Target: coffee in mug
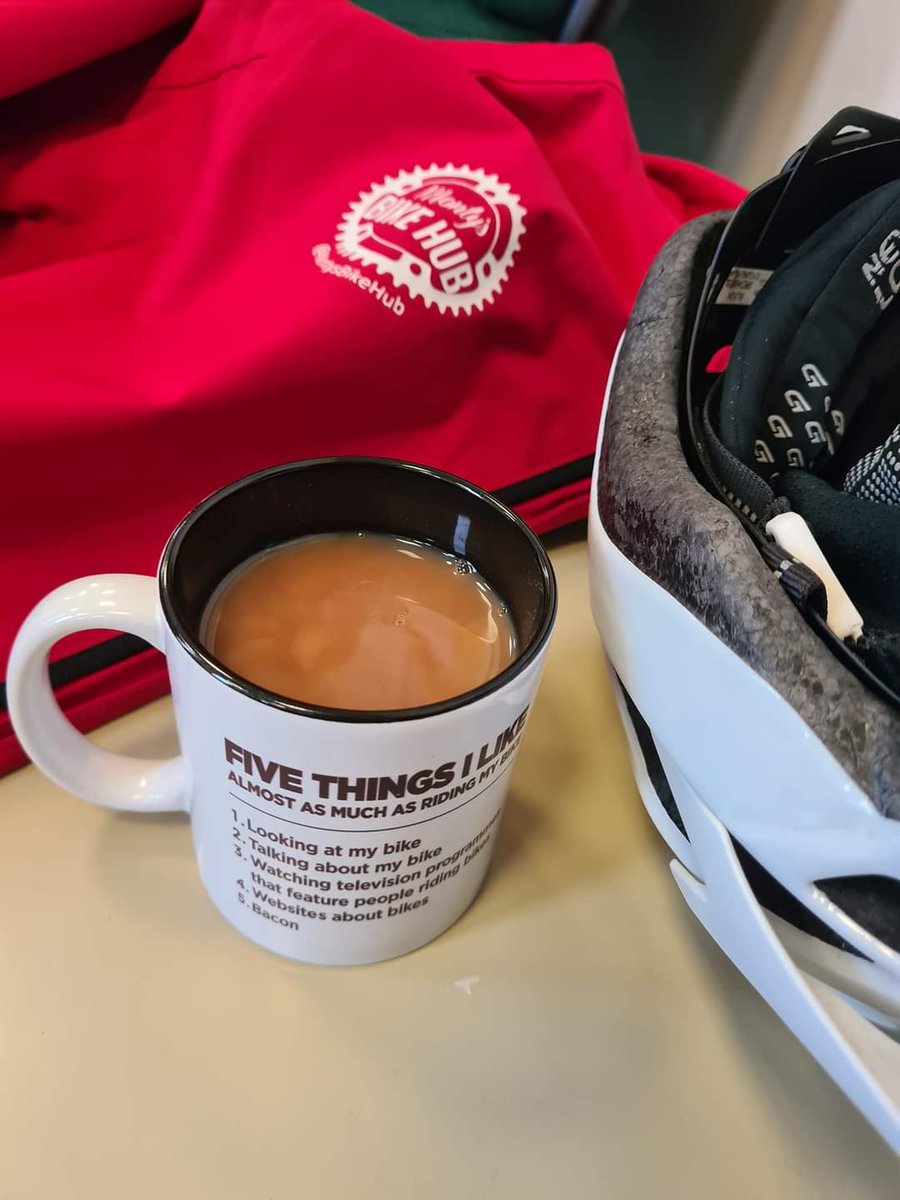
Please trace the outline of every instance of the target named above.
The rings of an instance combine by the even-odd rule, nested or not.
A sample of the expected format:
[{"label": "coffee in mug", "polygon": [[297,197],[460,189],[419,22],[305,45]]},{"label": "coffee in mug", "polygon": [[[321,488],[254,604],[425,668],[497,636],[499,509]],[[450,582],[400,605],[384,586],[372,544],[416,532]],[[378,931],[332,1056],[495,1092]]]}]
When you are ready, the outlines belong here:
[{"label": "coffee in mug", "polygon": [[312,536],[265,552],[239,567],[219,586],[204,617],[201,640],[213,656],[238,675],[273,692],[302,701],[344,709],[391,710],[430,704],[472,690],[502,672],[516,656],[517,637],[507,606],[489,582],[465,559],[412,539],[359,531]]},{"label": "coffee in mug", "polygon": [[[459,479],[425,467],[383,459],[335,458],[285,464],[239,480],[206,499],[184,519],[166,544],[157,577],[100,574],[71,582],[45,597],[24,622],[13,647],[7,677],[9,710],[17,735],[29,755],[55,782],[89,801],[128,811],[182,810],[189,813],[199,872],[213,904],[235,928],[259,945],[298,961],[358,965],[413,951],[442,932],[465,911],[481,887],[496,839],[510,778],[555,621],[556,593],[552,569],[542,544],[518,517],[487,493]],[[380,699],[357,670],[357,687],[328,691],[328,656],[295,690],[289,679],[251,680],[252,664],[232,667],[207,627],[218,603],[266,562],[277,566],[282,555],[320,556],[360,534],[380,553],[398,540],[470,565],[496,619],[504,605],[516,645],[507,642],[508,661],[480,659],[478,674],[441,674],[441,690],[466,689],[427,701],[424,692]],[[181,755],[161,762],[111,754],[86,740],[61,714],[45,668],[54,643],[71,632],[92,628],[131,633],[159,648],[167,657]],[[425,570],[438,569],[427,551],[417,549]],[[324,689],[318,696],[302,697],[313,682]]]}]

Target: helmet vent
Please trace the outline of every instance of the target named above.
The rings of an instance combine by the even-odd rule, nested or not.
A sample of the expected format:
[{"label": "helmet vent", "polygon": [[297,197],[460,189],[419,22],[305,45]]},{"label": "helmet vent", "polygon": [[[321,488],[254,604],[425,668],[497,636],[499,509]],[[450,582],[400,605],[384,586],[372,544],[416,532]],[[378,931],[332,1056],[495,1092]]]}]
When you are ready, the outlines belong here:
[{"label": "helmet vent", "polygon": [[828,878],[816,882],[816,887],[826,895],[830,901],[867,932],[895,951],[900,952],[900,881],[882,875],[860,875]]},{"label": "helmet vent", "polygon": [[644,761],[648,776],[656,794],[666,813],[681,833],[690,841],[684,823],[655,745],[650,729],[618,677],[616,676]]}]

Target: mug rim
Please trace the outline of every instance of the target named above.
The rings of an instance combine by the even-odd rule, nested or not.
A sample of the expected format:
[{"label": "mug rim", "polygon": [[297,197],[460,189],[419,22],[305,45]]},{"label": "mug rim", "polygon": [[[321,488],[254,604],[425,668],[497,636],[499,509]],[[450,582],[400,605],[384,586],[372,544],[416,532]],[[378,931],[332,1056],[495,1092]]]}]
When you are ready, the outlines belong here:
[{"label": "mug rim", "polygon": [[[266,706],[300,716],[349,724],[383,724],[427,718],[459,709],[496,693],[523,673],[542,651],[550,637],[557,613],[558,598],[555,574],[545,547],[524,521],[491,493],[460,477],[440,469],[395,458],[375,456],[336,455],[294,461],[269,467],[242,477],[216,490],[190,510],[171,534],[163,551],[158,574],[160,601],[165,622],[182,648],[206,671],[228,687]],[[217,659],[188,631],[177,612],[171,593],[178,553],[193,525],[214,506],[236,492],[268,478],[314,468],[351,465],[388,467],[438,479],[466,492],[508,521],[529,544],[540,570],[544,603],[536,632],[525,649],[503,671],[477,687],[438,702],[399,709],[343,709],[300,701],[257,685],[234,672]]]}]

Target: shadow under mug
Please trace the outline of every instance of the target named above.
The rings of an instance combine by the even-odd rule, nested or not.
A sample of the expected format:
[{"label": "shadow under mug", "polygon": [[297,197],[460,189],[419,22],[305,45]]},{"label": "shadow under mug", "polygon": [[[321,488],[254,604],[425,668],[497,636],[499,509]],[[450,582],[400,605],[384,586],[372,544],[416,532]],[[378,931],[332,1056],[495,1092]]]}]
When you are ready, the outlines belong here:
[{"label": "shadow under mug", "polygon": [[[393,460],[351,457],[310,460],[273,467],[233,483],[201,502],[170,536],[157,576],[101,575],[74,581],[49,594],[26,619],[13,647],[8,672],[9,712],[18,737],[35,763],[60,785],[89,801],[130,811],[189,811],[200,875],[214,904],[238,930],[263,947],[297,960],[325,964],[366,963],[405,953],[433,939],[459,917],[475,897],[488,867],[513,764],[541,671],[556,613],[556,585],[547,553],[525,523],[486,492],[443,472]],[[212,592],[232,570],[258,553],[304,536],[343,531],[383,532],[423,541],[467,559],[501,594],[516,627],[520,653],[501,674],[465,694],[419,708],[371,712],[318,707],[269,692],[232,673],[203,647],[198,634]],[[45,667],[51,646],[63,636],[84,629],[111,629],[138,635],[166,654],[181,755],[171,760],[141,760],[113,754],[94,746],[65,719],[54,699]]]}]

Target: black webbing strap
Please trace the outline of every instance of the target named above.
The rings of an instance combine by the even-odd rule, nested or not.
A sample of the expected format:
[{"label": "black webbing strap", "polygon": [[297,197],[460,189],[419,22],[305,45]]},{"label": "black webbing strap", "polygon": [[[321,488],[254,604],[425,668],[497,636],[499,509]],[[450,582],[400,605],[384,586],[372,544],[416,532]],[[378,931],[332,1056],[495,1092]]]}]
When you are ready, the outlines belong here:
[{"label": "black webbing strap", "polygon": [[827,596],[825,587],[821,579],[806,565],[784,551],[775,542],[761,541],[759,547],[761,555],[796,605],[803,611],[810,609],[819,613],[823,618],[827,616]]},{"label": "black webbing strap", "polygon": [[708,457],[718,479],[718,483],[735,506],[754,523],[758,522],[763,527],[770,518],[787,508],[786,504],[777,496],[767,482],[731,453],[720,440],[713,424],[713,411],[721,394],[721,380],[719,380],[706,397],[702,414],[702,423]]},{"label": "black webbing strap", "polygon": [[717,482],[744,520],[745,524],[754,537],[763,558],[792,600],[803,611],[812,611],[827,617],[827,593],[822,580],[806,565],[780,548],[765,532],[766,524],[773,517],[790,509],[786,498],[777,496],[769,484],[733,455],[720,441],[713,426],[713,412],[720,394],[720,383],[711,389],[703,408],[702,421],[709,464],[717,476]]}]

